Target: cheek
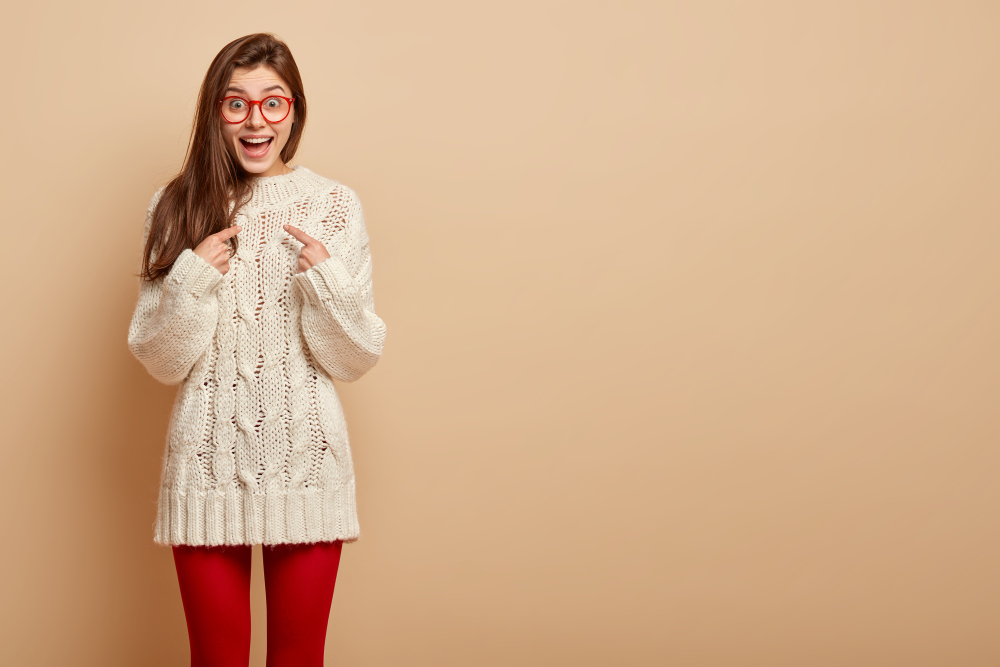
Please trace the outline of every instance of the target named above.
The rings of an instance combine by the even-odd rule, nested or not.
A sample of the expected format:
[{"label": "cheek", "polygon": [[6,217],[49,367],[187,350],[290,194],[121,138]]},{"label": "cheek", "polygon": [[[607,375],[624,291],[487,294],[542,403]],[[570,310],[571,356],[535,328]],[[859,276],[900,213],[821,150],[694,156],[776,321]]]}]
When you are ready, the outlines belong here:
[{"label": "cheek", "polygon": [[287,142],[290,137],[294,121],[294,116],[290,116],[283,124],[281,140],[282,145]]}]

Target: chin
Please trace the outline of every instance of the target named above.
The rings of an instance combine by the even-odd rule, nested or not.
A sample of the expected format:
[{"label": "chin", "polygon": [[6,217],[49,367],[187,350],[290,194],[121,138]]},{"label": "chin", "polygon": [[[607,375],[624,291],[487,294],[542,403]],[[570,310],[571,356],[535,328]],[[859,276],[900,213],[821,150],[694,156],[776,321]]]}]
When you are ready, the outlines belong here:
[{"label": "chin", "polygon": [[248,164],[241,161],[241,165],[245,171],[251,174],[261,174],[265,172],[271,168],[271,164],[262,165],[258,164]]}]

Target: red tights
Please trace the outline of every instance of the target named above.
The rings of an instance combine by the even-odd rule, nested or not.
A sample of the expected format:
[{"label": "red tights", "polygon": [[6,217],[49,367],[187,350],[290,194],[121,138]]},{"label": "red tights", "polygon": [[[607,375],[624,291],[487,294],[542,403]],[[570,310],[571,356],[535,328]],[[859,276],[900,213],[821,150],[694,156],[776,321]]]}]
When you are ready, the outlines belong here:
[{"label": "red tights", "polygon": [[[325,639],[342,547],[342,541],[295,544],[262,545],[266,600],[267,667],[322,667]],[[192,667],[248,667],[250,652],[250,588],[252,547],[247,545],[202,546],[174,545],[173,552],[190,641]]]}]

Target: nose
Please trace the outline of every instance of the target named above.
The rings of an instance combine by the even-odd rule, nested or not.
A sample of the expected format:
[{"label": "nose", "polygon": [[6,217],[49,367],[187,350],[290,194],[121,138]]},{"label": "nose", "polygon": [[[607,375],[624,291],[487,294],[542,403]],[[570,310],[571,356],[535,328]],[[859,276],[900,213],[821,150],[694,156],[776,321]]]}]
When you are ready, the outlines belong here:
[{"label": "nose", "polygon": [[252,104],[249,116],[247,118],[246,123],[248,127],[255,128],[263,127],[266,123],[265,119],[263,117],[259,104]]}]

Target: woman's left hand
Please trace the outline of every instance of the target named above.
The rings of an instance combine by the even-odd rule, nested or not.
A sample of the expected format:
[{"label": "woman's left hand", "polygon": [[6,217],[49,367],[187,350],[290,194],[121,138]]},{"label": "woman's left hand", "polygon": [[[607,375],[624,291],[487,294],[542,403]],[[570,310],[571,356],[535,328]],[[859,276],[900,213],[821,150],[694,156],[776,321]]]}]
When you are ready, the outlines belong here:
[{"label": "woman's left hand", "polygon": [[284,229],[295,238],[304,244],[300,251],[298,262],[298,274],[305,271],[331,256],[323,244],[318,240],[310,236],[301,230],[291,225],[285,224]]}]

